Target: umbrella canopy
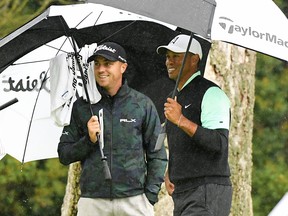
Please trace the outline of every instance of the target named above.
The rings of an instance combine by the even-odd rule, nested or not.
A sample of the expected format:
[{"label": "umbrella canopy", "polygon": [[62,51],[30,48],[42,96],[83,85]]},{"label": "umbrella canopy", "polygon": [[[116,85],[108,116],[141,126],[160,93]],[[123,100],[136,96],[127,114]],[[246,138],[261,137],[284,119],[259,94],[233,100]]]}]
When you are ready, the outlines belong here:
[{"label": "umbrella canopy", "polygon": [[[151,98],[156,106],[162,122],[164,121],[163,106],[167,96],[173,89],[175,85],[174,81],[171,81],[168,77],[165,65],[165,56],[161,56],[155,52],[159,44],[166,44],[180,32],[187,32],[187,30],[177,28],[175,32],[169,28],[159,25],[158,23],[146,21],[123,21],[121,22],[117,22],[99,25],[92,27],[82,29],[76,33],[76,37],[80,46],[97,42],[98,43],[111,40],[123,45],[128,55],[128,67],[124,75],[127,79],[130,86],[139,91],[144,93]],[[211,43],[210,42],[196,35],[195,38],[202,44],[203,58],[199,66],[202,72],[205,70],[206,62]]]},{"label": "umbrella canopy", "polygon": [[[0,111],[0,137],[6,153],[23,162],[57,157],[57,146],[63,128],[56,126],[50,116],[50,81],[49,60],[60,54],[74,52],[76,48],[82,56],[86,55],[84,45],[106,41],[114,41],[120,43],[127,51],[129,65],[126,74],[129,84],[133,87],[151,96],[158,108],[160,114],[162,114],[162,107],[166,96],[173,88],[173,82],[169,80],[165,69],[163,56],[156,55],[156,47],[160,44],[167,44],[178,32],[175,26],[135,14],[98,4],[80,4],[65,6],[52,6],[40,15],[0,41],[0,54],[4,57],[0,59],[0,106],[16,97],[18,102]],[[204,53],[208,53],[210,45],[206,40],[199,38],[203,44]],[[79,77],[78,93],[81,97],[82,91],[81,82]],[[76,43],[74,48],[73,39]]]},{"label": "umbrella canopy", "polygon": [[182,0],[176,1],[168,0],[164,2],[148,0],[143,0],[138,2],[122,0],[89,0],[89,2],[101,3],[151,17],[189,30],[209,39],[223,41],[231,43],[287,61],[288,61],[288,31],[282,30],[288,27],[288,19],[272,0],[216,0],[216,2],[213,0]]},{"label": "umbrella canopy", "polygon": [[118,0],[88,0],[88,2],[99,3],[107,5],[129,11],[149,17],[154,19],[163,21],[167,23],[170,23],[181,28],[190,30],[195,33],[207,38],[211,38],[211,27],[212,19],[216,4],[215,0],[180,0],[176,1],[170,0],[163,1],[147,0],[136,1]]}]

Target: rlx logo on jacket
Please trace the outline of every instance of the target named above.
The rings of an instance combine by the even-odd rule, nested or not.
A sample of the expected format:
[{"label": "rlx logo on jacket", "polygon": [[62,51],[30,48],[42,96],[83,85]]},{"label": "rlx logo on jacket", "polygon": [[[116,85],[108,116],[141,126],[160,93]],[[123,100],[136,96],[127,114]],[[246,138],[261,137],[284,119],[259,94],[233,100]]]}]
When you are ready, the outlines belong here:
[{"label": "rlx logo on jacket", "polygon": [[136,119],[120,119],[120,122],[129,123],[135,122],[136,124]]}]

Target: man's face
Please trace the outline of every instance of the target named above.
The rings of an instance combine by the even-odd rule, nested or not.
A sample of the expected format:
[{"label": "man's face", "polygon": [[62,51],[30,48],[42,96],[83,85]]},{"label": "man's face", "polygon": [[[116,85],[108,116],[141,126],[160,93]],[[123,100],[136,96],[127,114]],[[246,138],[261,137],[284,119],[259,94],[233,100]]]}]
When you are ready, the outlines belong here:
[{"label": "man's face", "polygon": [[[185,53],[175,53],[169,50],[167,50],[166,55],[166,65],[168,73],[169,78],[176,81],[181,68]],[[181,75],[184,75],[189,72],[191,64],[191,59],[192,53],[190,56],[190,53],[187,57],[184,68],[183,69],[183,74]]]},{"label": "man's face", "polygon": [[123,63],[119,61],[111,61],[101,56],[96,56],[94,62],[94,71],[96,82],[108,92],[111,96],[115,95],[122,84],[122,76],[126,69],[127,65],[126,63]]}]

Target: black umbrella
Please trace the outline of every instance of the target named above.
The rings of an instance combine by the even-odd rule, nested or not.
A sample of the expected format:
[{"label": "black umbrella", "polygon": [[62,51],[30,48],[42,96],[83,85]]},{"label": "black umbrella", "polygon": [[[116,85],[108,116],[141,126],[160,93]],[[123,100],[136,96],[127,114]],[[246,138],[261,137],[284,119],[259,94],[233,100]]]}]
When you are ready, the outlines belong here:
[{"label": "black umbrella", "polygon": [[[169,79],[165,65],[165,56],[157,54],[156,50],[159,45],[166,44],[177,35],[181,33],[189,34],[190,32],[186,30],[178,28],[174,30],[154,22],[145,21],[141,21],[122,21],[104,24],[79,30],[80,31],[75,32],[75,38],[80,47],[85,44],[100,43],[107,41],[113,41],[122,45],[126,50],[128,58],[128,68],[124,75],[127,79],[130,86],[135,89],[145,94],[150,97],[156,106],[162,123],[165,119],[163,111],[163,106],[169,93],[172,91],[175,86],[175,82]],[[205,70],[206,61],[210,47],[210,42],[200,37],[194,36],[201,44],[203,48],[203,60],[200,65],[201,72]]]}]

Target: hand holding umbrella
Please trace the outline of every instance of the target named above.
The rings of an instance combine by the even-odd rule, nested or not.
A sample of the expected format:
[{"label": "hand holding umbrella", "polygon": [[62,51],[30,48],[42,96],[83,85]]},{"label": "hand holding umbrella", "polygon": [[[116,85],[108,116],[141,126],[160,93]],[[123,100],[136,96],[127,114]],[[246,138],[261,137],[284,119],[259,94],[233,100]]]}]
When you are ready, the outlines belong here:
[{"label": "hand holding umbrella", "polygon": [[[103,161],[105,178],[107,180],[111,180],[111,174],[108,166],[107,159],[103,152],[104,145],[103,134],[104,125],[103,122],[103,110],[102,108],[99,112],[99,119],[100,117],[99,121],[97,115],[93,115],[90,119],[87,124],[88,132],[91,142],[96,143],[98,140],[101,156],[101,160]],[[101,124],[99,122],[100,120]]]},{"label": "hand holding umbrella", "polygon": [[182,117],[183,117],[182,112],[182,107],[177,101],[177,97],[174,98],[176,99],[168,98],[167,97],[167,101],[164,105],[164,112],[166,119],[175,124],[179,127],[180,122]]},{"label": "hand holding umbrella", "polygon": [[88,132],[91,142],[96,143],[97,141],[97,136],[96,134],[100,133],[100,124],[98,120],[98,117],[94,115],[94,116],[91,117],[87,124]]}]

